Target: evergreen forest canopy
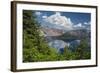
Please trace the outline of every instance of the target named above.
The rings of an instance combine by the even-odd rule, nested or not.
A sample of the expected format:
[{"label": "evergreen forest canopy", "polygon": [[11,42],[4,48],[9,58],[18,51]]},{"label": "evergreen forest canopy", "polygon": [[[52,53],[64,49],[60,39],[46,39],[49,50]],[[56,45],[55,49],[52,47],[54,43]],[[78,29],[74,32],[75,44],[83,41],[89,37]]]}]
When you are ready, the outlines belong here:
[{"label": "evergreen forest canopy", "polygon": [[[79,45],[77,47],[76,46],[74,51],[69,48],[71,47],[65,46],[65,48],[63,50],[63,52],[59,53],[58,54],[57,49],[54,48],[49,46],[47,42],[44,37],[44,35],[42,35],[42,33],[40,29],[41,29],[41,26],[38,24],[40,24],[36,19],[35,11],[29,10],[23,10],[23,62],[33,62],[48,61],[55,61],[70,60],[75,60],[90,59],[91,57],[91,50],[87,50],[88,45],[87,44],[87,38],[82,38]],[[64,34],[63,38],[65,38],[65,36],[67,40],[67,37]]]}]

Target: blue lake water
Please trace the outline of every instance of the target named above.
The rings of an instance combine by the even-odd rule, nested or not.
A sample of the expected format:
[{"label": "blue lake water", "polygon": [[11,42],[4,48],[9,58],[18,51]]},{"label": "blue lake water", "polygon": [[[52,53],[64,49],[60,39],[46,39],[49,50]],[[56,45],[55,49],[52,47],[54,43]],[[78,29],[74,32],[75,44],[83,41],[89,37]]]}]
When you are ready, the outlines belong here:
[{"label": "blue lake water", "polygon": [[49,46],[55,48],[59,51],[63,52],[63,51],[65,47],[65,46],[70,47],[70,49],[74,50],[76,46],[77,47],[80,43],[80,40],[75,40],[77,39],[71,40],[62,41],[64,40],[56,40],[58,39],[54,40],[48,42]]}]

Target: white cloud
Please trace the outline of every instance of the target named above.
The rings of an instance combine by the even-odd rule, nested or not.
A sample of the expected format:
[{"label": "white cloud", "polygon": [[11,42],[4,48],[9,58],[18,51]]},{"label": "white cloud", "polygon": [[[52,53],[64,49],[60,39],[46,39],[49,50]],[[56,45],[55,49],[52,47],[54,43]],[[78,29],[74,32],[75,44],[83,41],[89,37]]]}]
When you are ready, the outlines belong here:
[{"label": "white cloud", "polygon": [[83,23],[79,23],[73,26],[75,30],[76,29],[86,29],[90,30],[90,23],[86,23],[84,24],[85,23],[81,24]]},{"label": "white cloud", "polygon": [[74,25],[74,27],[83,27],[82,23],[77,23],[79,24]]},{"label": "white cloud", "polygon": [[89,23],[85,22],[83,23],[87,25]]},{"label": "white cloud", "polygon": [[87,30],[90,30],[91,28],[91,21],[87,22],[84,22],[84,25]]},{"label": "white cloud", "polygon": [[88,22],[84,22],[85,25],[90,25],[92,23]]},{"label": "white cloud", "polygon": [[84,29],[90,28],[90,22],[82,22],[84,23],[79,22],[79,23],[75,25],[71,20],[71,19],[65,16],[61,15],[61,13],[59,12],[55,12],[55,14],[48,16],[45,15],[41,17],[43,18],[42,26],[46,26],[50,28],[55,28],[60,29],[71,30]]},{"label": "white cloud", "polygon": [[52,15],[47,17],[48,16],[44,16],[41,18],[46,18],[45,21],[51,24],[55,24],[54,25],[66,27],[68,29],[72,29],[72,27],[73,23],[72,23],[71,19],[64,16],[62,16],[60,12],[56,12],[56,13]]},{"label": "white cloud", "polygon": [[40,15],[43,13],[39,12],[35,12],[35,14],[39,16]]},{"label": "white cloud", "polygon": [[56,15],[61,16],[61,13],[59,12],[55,12]]},{"label": "white cloud", "polygon": [[44,19],[46,19],[48,17],[45,15],[41,17]]}]

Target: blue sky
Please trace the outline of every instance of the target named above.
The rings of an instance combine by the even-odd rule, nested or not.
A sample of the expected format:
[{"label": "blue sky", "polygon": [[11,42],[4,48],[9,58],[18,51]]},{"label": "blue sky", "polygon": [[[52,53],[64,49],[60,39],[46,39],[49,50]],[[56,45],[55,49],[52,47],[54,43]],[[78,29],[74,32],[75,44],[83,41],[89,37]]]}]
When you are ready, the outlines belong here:
[{"label": "blue sky", "polygon": [[70,12],[62,12],[48,11],[35,11],[36,17],[37,15],[37,20],[42,24],[50,24],[48,25],[52,24],[56,24],[57,26],[57,24],[63,26],[72,26],[70,27],[74,26],[80,28],[78,27],[83,27],[84,26],[85,27],[89,25],[90,27],[91,19],[91,14],[89,13],[84,13]]},{"label": "blue sky", "polygon": [[67,17],[71,18],[72,22],[76,24],[81,23],[87,22],[91,21],[91,14],[89,13],[77,13],[73,12],[75,13],[71,12],[65,12],[61,14]]}]

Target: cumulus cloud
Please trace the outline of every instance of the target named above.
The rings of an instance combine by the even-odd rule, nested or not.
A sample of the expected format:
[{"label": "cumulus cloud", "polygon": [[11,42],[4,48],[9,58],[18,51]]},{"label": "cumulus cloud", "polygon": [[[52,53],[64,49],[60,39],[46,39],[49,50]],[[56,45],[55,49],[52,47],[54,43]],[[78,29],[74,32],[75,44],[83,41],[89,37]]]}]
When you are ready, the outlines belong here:
[{"label": "cumulus cloud", "polygon": [[84,22],[85,25],[90,25],[90,22]]},{"label": "cumulus cloud", "polygon": [[46,19],[48,17],[45,15],[41,17],[44,19]]},{"label": "cumulus cloud", "polygon": [[90,25],[92,23],[88,22],[84,22],[85,25]]},{"label": "cumulus cloud", "polygon": [[90,30],[91,28],[91,21],[87,22],[84,22],[84,25],[87,30]]},{"label": "cumulus cloud", "polygon": [[75,30],[76,29],[85,29],[90,30],[90,22],[86,22],[82,23],[79,23],[73,26]]},{"label": "cumulus cloud", "polygon": [[52,15],[47,17],[48,16],[44,16],[41,18],[45,18],[45,21],[51,24],[58,25],[56,26],[61,26],[65,27],[69,29],[73,29],[72,28],[73,23],[72,23],[71,19],[64,16],[62,16],[60,12],[56,12],[56,13]]},{"label": "cumulus cloud", "polygon": [[89,23],[85,22],[83,23],[86,25]]},{"label": "cumulus cloud", "polygon": [[74,25],[74,27],[83,27],[82,23],[77,23],[79,24]]},{"label": "cumulus cloud", "polygon": [[40,15],[43,13],[39,12],[35,12],[35,14],[39,16]]},{"label": "cumulus cloud", "polygon": [[78,24],[74,24],[71,19],[72,18],[69,18],[65,16],[64,16],[59,12],[55,12],[55,13],[49,16],[45,15],[42,16],[42,21],[43,19],[42,24],[41,26],[45,27],[44,26],[46,27],[60,29],[67,30],[71,30],[84,29],[90,29],[90,23],[91,25],[90,21],[88,22],[82,22],[84,23],[80,22]]}]

